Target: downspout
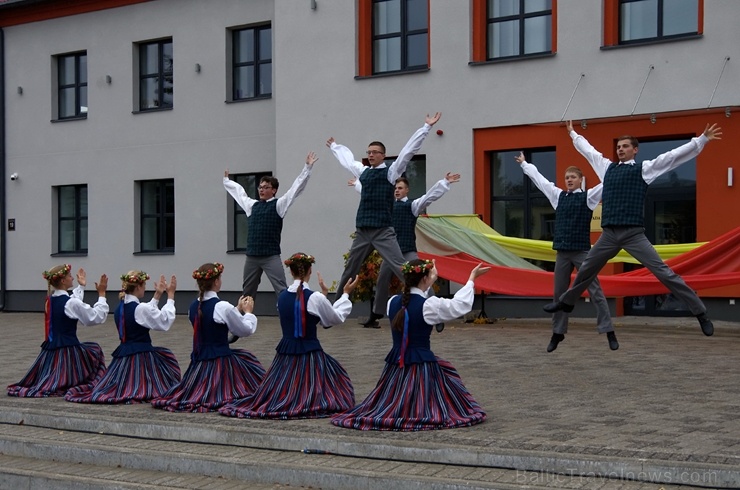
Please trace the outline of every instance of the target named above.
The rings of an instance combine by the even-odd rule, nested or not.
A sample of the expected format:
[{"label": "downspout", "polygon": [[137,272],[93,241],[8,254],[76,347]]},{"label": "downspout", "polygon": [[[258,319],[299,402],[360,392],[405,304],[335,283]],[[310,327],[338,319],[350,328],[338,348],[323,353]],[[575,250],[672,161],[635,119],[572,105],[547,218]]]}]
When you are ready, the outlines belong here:
[{"label": "downspout", "polygon": [[6,192],[6,143],[5,120],[5,82],[4,31],[0,27],[0,312],[5,309],[6,289],[6,229],[5,225],[6,221],[6,209],[7,205]]}]

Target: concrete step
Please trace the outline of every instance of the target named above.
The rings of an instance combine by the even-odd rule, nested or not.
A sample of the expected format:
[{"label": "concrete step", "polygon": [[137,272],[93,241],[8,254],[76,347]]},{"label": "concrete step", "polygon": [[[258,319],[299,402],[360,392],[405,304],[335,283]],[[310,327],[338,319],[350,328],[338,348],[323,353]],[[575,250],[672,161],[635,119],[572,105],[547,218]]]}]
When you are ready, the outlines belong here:
[{"label": "concrete step", "polygon": [[553,474],[476,466],[432,463],[341,456],[330,454],[305,454],[299,451],[272,450],[213,443],[184,442],[29,426],[25,424],[0,424],[0,488],[133,488],[240,489],[244,488],[275,489],[285,486],[304,488],[380,490],[411,489],[451,490],[478,489],[561,488],[601,489],[613,487],[628,490],[668,489],[672,486],[612,480],[605,477]]}]

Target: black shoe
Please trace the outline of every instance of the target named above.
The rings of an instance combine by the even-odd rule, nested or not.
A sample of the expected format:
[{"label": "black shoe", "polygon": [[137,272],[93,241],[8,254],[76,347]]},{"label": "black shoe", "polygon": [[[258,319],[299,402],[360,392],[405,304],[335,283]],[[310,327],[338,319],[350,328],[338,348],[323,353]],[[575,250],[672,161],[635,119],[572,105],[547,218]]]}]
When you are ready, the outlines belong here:
[{"label": "black shoe", "polygon": [[547,347],[547,352],[549,353],[554,351],[557,347],[560,342],[564,340],[565,337],[564,334],[559,334],[553,333],[549,343]]},{"label": "black shoe", "polygon": [[563,311],[569,313],[573,311],[575,305],[569,305],[560,301],[557,301],[546,304],[543,308],[543,310],[549,313],[554,313],[558,311]]},{"label": "black shoe", "polygon": [[439,324],[435,324],[435,328],[438,333],[440,333],[444,330],[445,326],[445,324],[443,323],[437,323]]},{"label": "black shoe", "polygon": [[378,320],[384,317],[382,316],[384,315],[377,314],[373,312],[372,312],[368,318],[366,322],[362,323],[363,327],[366,328],[380,328],[380,326]]},{"label": "black shoe", "polygon": [[709,318],[707,317],[705,313],[696,316],[700,324],[703,334],[707,336],[712,336],[714,332],[713,324]]},{"label": "black shoe", "polygon": [[228,343],[231,344],[232,344],[239,340],[240,337],[232,334],[230,334],[228,339]]},{"label": "black shoe", "polygon": [[618,342],[614,331],[609,331],[611,332],[607,332],[607,338],[610,350],[616,350],[620,347]]}]

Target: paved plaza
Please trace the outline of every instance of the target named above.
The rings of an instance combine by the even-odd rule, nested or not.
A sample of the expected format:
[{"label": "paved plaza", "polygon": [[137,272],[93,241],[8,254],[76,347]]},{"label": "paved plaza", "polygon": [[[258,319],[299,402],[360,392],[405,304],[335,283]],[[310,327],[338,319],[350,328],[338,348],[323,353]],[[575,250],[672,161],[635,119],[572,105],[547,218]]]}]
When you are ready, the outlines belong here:
[{"label": "paved plaza", "polygon": [[[705,338],[694,318],[614,318],[620,350],[610,352],[605,335],[598,335],[591,319],[574,319],[564,342],[551,354],[544,352],[550,336],[549,319],[498,319],[494,324],[448,323],[443,333],[432,335],[432,350],[457,368],[467,387],[489,416],[485,423],[468,428],[408,433],[356,431],[334,427],[326,419],[287,421],[241,420],[214,414],[172,414],[143,405],[107,406],[73,404],[58,398],[34,399],[0,398],[0,489],[16,481],[40,482],[33,465],[59,475],[55,488],[113,488],[99,482],[137,478],[147,480],[114,488],[153,488],[315,488],[583,488],[664,489],[676,487],[739,488],[740,478],[740,322],[715,322],[715,336]],[[391,343],[388,319],[381,320],[382,329],[363,329],[354,318],[344,324],[318,333],[324,349],[346,368],[354,384],[356,400],[361,401],[375,386]],[[20,379],[38,354],[43,335],[43,315],[38,313],[0,313],[0,382],[5,386]],[[234,345],[252,351],[267,368],[281,335],[277,317],[261,317],[256,334]],[[179,316],[170,332],[152,332],[153,343],[173,349],[184,372],[188,363],[193,332],[185,316]],[[111,314],[104,325],[78,328],[79,340],[99,342],[108,357],[119,343]],[[331,454],[302,454],[304,447]],[[75,484],[63,487],[64,477]]]}]

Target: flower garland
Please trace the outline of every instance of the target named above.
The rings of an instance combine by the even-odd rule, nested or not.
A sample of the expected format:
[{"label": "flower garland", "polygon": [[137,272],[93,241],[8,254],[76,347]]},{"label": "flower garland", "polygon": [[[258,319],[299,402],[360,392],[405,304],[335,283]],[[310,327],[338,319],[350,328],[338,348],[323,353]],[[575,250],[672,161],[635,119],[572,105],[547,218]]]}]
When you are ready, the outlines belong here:
[{"label": "flower garland", "polygon": [[42,274],[44,278],[50,283],[56,282],[58,280],[66,276],[71,270],[71,264],[62,264],[61,269],[53,273],[49,271],[44,271]]},{"label": "flower garland", "polygon": [[300,252],[294,254],[284,261],[284,264],[289,267],[294,264],[298,262],[302,262],[309,266],[315,263],[315,259],[313,256]]},{"label": "flower garland", "polygon": [[220,276],[223,272],[224,268],[223,264],[217,262],[213,262],[213,267],[205,270],[196,269],[192,274],[192,277],[197,280],[207,280],[214,279]]},{"label": "flower garland", "polygon": [[434,268],[434,262],[431,260],[422,260],[424,261],[420,264],[413,265],[409,262],[405,262],[402,266],[402,271],[404,274],[417,273],[426,273]]},{"label": "flower garland", "polygon": [[123,274],[120,277],[120,278],[124,285],[129,284],[143,284],[151,278],[146,272],[142,271],[138,271],[138,272]]}]

